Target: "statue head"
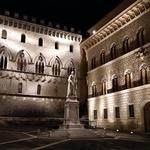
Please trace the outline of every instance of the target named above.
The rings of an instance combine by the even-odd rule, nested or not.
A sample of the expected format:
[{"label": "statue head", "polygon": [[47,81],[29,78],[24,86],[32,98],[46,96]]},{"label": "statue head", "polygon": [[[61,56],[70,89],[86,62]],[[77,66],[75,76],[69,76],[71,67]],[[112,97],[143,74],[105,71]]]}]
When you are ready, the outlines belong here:
[{"label": "statue head", "polygon": [[71,75],[74,75],[76,73],[73,71],[71,71]]}]

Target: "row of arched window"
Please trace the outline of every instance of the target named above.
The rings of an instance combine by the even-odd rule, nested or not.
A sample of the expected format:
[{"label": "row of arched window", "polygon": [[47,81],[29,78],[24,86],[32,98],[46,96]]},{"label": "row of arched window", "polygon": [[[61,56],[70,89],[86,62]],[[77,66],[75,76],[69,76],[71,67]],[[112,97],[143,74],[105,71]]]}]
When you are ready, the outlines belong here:
[{"label": "row of arched window", "polygon": [[[142,27],[137,33],[136,35],[137,47],[139,47],[143,46],[145,42],[144,37],[144,30]],[[122,44],[123,52],[125,54],[129,52],[130,51],[129,38],[127,37],[125,37]],[[110,49],[110,54],[111,60],[112,60],[118,57],[117,52],[117,48],[115,47],[117,47],[115,43],[113,43]],[[102,65],[107,62],[105,60],[106,55],[105,57],[105,51],[103,50],[100,54],[100,65]],[[94,56],[91,61],[91,69],[93,69],[97,67],[96,62],[96,56]]]},{"label": "row of arched window", "polygon": [[[131,71],[127,71],[125,74],[124,78],[125,82],[125,83],[124,87],[120,89],[118,82],[118,78],[117,75],[113,75],[112,79],[111,83],[112,81],[112,87],[111,92],[116,92],[120,90],[127,89],[137,86],[137,85],[133,85],[133,80],[132,73]],[[140,80],[139,82],[141,83],[137,84],[140,85],[138,86],[148,84],[148,69],[147,65],[144,64],[141,68],[140,71]],[[108,93],[107,85],[107,81],[105,80],[101,83],[100,94],[100,95],[104,95]],[[97,88],[96,84],[93,84],[92,87],[92,96],[97,96]]]},{"label": "row of arched window", "polygon": [[[2,30],[1,38],[3,39],[7,39],[7,31],[6,30]],[[26,35],[25,34],[21,34],[21,40],[19,40],[23,43],[26,43]],[[38,40],[38,46],[41,46],[42,48],[43,44],[43,40],[44,39],[40,38]],[[55,42],[55,49],[59,49],[59,42]],[[69,49],[71,53],[72,51],[73,53],[73,45],[70,45]]]},{"label": "row of arched window", "polygon": [[[18,84],[18,93],[22,93],[23,88],[23,84],[24,83],[20,82]],[[37,85],[37,94],[40,95],[41,93],[41,85],[39,85],[41,84]]]},{"label": "row of arched window", "polygon": [[[27,67],[28,63],[27,58],[26,59],[25,55],[23,51],[17,56],[16,64],[17,62],[17,70],[22,72],[26,72],[27,71]],[[35,63],[35,73],[44,74],[45,68],[45,62],[42,56],[42,54],[40,54],[40,55],[37,59]],[[61,66],[59,58],[56,57],[56,58],[53,64],[52,65],[52,75],[59,76],[60,76],[61,72]],[[0,54],[0,69],[7,69],[8,63],[8,58],[4,51]],[[67,68],[67,72],[69,76],[72,70],[76,71],[75,70],[74,64],[72,61],[68,64]]]}]

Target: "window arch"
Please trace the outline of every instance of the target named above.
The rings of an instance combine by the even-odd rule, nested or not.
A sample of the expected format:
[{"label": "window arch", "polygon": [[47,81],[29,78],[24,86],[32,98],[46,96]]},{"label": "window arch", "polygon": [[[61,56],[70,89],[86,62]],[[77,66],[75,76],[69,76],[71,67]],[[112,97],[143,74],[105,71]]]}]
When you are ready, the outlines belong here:
[{"label": "window arch", "polygon": [[7,69],[8,58],[6,54],[4,53],[6,52],[2,52],[0,55],[0,69]]},{"label": "window arch", "polygon": [[60,68],[60,63],[58,59],[56,58],[54,63],[52,67],[52,74],[56,76],[60,76],[61,69]]},{"label": "window arch", "polygon": [[3,39],[7,39],[7,31],[6,30],[2,30],[2,33],[1,38]]},{"label": "window arch", "polygon": [[41,85],[38,85],[37,88],[37,94],[40,95],[41,93]]},{"label": "window arch", "polygon": [[114,43],[111,47],[111,59],[115,59],[117,55],[116,54],[116,44]]},{"label": "window arch", "polygon": [[137,43],[138,47],[143,46],[145,41],[144,40],[144,30],[145,29],[141,28],[140,29],[137,33],[136,38],[137,36]]},{"label": "window arch", "polygon": [[26,38],[25,34],[22,34],[21,37],[21,42],[24,43],[26,42]]},{"label": "window arch", "polygon": [[115,75],[113,75],[112,82],[112,91],[114,92],[118,91],[118,77]]},{"label": "window arch", "polygon": [[22,93],[23,84],[21,82],[19,83],[18,84],[18,93]]},{"label": "window arch", "polygon": [[125,85],[126,89],[133,87],[132,86],[131,73],[132,72],[128,71],[125,73]]},{"label": "window arch", "polygon": [[102,95],[108,94],[107,93],[107,83],[105,79],[102,83]]},{"label": "window arch", "polygon": [[17,70],[22,71],[26,71],[27,63],[27,59],[26,61],[25,54],[22,52],[21,52],[18,57],[17,62]]},{"label": "window arch", "polygon": [[73,70],[75,73],[75,68],[73,63],[72,60],[68,66],[67,71],[68,75],[70,75]]},{"label": "window arch", "polygon": [[57,42],[55,42],[55,49],[59,49],[59,43]]},{"label": "window arch", "polygon": [[127,37],[125,37],[123,43],[123,49],[124,53],[127,53],[129,50],[129,38]]},{"label": "window arch", "polygon": [[102,53],[100,55],[100,63],[101,65],[105,63],[105,52],[103,50]]},{"label": "window arch", "polygon": [[44,72],[44,68],[45,64],[44,66],[44,61],[41,55],[38,57],[38,59],[35,64],[35,72],[38,73],[43,74]]},{"label": "window arch", "polygon": [[148,69],[147,65],[143,65],[140,70],[140,75],[141,85],[148,84]]},{"label": "window arch", "polygon": [[39,46],[43,46],[43,39],[41,38],[39,38],[38,44]]}]

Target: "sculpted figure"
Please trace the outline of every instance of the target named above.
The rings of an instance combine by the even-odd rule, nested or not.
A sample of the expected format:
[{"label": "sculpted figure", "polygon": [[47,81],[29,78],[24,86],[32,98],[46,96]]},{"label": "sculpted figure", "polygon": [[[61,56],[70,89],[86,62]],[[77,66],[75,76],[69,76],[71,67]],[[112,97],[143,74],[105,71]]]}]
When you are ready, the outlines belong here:
[{"label": "sculpted figure", "polygon": [[72,71],[68,78],[68,83],[67,96],[76,96],[77,88],[77,80],[75,74],[75,73],[76,72]]}]

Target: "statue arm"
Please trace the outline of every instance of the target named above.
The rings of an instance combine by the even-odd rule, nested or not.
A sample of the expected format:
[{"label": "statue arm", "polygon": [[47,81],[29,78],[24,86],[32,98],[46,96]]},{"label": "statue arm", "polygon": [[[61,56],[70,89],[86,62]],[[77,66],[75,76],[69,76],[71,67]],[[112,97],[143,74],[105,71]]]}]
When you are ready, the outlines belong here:
[{"label": "statue arm", "polygon": [[72,80],[71,79],[71,75],[68,79],[68,83],[71,82],[69,83],[74,84]]}]

